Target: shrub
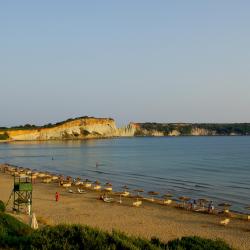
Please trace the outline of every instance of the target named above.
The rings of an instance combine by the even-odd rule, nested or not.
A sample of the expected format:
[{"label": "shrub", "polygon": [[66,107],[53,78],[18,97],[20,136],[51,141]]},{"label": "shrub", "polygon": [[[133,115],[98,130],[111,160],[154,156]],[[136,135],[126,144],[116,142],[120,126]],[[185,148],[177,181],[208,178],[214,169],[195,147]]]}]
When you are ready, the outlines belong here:
[{"label": "shrub", "polygon": [[233,249],[229,247],[224,241],[220,240],[214,240],[201,238],[201,237],[194,236],[192,237],[182,237],[184,238],[174,240],[167,243],[169,250],[186,250],[190,249],[195,250],[229,250]]},{"label": "shrub", "polygon": [[5,205],[3,201],[1,199],[0,201],[0,212],[5,212]]},{"label": "shrub", "polygon": [[0,140],[7,140],[9,137],[8,133],[6,132],[2,134],[0,134]]},{"label": "shrub", "polygon": [[185,237],[165,243],[156,238],[152,238],[151,241],[141,238],[128,236],[122,233],[114,231],[110,233],[86,226],[78,225],[60,225],[52,227],[48,226],[35,231],[26,225],[11,216],[0,212],[0,248],[3,249],[54,249],[52,250],[61,249],[69,249],[75,250],[79,249],[94,250],[138,250],[142,249],[147,250],[159,250],[163,249],[168,250],[232,250],[224,241],[204,239],[199,237]]}]

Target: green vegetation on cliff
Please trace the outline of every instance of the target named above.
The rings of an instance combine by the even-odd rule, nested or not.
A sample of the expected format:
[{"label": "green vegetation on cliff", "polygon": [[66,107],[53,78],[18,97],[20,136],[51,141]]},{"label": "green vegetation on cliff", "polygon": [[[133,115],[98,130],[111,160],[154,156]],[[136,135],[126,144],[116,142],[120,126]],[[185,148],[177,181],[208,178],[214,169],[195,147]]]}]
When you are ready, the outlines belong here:
[{"label": "green vegetation on cliff", "polygon": [[[9,127],[11,128],[5,127],[0,127],[0,131],[13,130],[30,130],[34,129],[51,128],[56,127],[68,122],[69,122],[81,119],[96,119],[94,118],[96,117],[83,116],[81,117],[71,118],[63,121],[52,124],[53,123],[49,123],[42,126],[32,125],[33,124],[28,124],[17,126]],[[106,118],[96,118],[97,119],[106,119]],[[107,118],[107,119],[113,120],[112,118]]]},{"label": "green vegetation on cliff", "polygon": [[6,132],[2,134],[0,134],[0,140],[5,140],[9,139],[9,136],[7,132]]},{"label": "green vegetation on cliff", "polygon": [[35,231],[30,228],[13,217],[2,212],[0,212],[0,249],[49,249],[73,249],[110,250],[122,249],[131,250],[147,249],[150,250],[163,250],[161,249],[170,250],[230,250],[232,249],[224,242],[220,240],[211,240],[198,237],[185,237],[165,243],[156,238],[152,238],[151,241],[137,237],[128,236],[122,233],[113,231],[112,233],[106,232],[86,226],[76,225],[60,225],[53,227],[47,226],[41,229]]}]

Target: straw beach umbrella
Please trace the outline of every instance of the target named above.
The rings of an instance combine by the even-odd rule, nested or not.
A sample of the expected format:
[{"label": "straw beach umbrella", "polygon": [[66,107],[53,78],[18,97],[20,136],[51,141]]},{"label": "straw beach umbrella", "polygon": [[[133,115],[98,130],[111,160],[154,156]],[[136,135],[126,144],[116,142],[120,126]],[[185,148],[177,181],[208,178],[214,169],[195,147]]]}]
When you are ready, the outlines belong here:
[{"label": "straw beach umbrella", "polygon": [[149,195],[151,196],[151,201],[154,201],[154,196],[158,195],[160,193],[153,191],[149,191],[148,194]]},{"label": "straw beach umbrella", "polygon": [[139,198],[143,198],[144,197],[140,196],[140,193],[143,193],[145,191],[142,189],[136,189],[133,191],[137,192],[137,196],[136,194],[137,202]]},{"label": "straw beach umbrella", "polygon": [[209,203],[208,202],[208,200],[204,198],[201,198],[197,200],[200,206],[204,209],[205,208],[205,204]]},{"label": "straw beach umbrella", "polygon": [[85,179],[85,184],[83,185],[87,188],[90,188],[91,186],[91,181],[89,179]]},{"label": "straw beach umbrella", "polygon": [[118,192],[115,194],[119,195],[119,201],[118,201],[121,205],[122,201],[123,192]]},{"label": "straw beach umbrella", "polygon": [[101,188],[101,183],[97,180],[93,183],[94,185],[93,189],[96,190],[100,190]]},{"label": "straw beach umbrella", "polygon": [[112,190],[112,184],[109,182],[108,181],[105,185],[105,191],[111,192]]},{"label": "straw beach umbrella", "polygon": [[173,195],[169,193],[165,194],[161,197],[164,199],[163,202],[164,204],[168,204],[172,203],[172,199],[171,199]]},{"label": "straw beach umbrella", "polygon": [[140,196],[140,193],[143,193],[145,191],[142,189],[136,189],[133,191],[137,192],[137,196]]},{"label": "straw beach umbrella", "polygon": [[185,207],[187,200],[188,202],[191,198],[190,197],[182,196],[178,198],[180,199],[179,200],[182,202],[183,206],[184,207]]},{"label": "straw beach umbrella", "polygon": [[229,209],[231,206],[232,205],[226,202],[223,203],[219,204],[218,206],[224,207],[223,208],[223,212],[225,213],[229,213]]},{"label": "straw beach umbrella", "polygon": [[123,185],[125,186],[122,186],[122,188],[124,191],[125,192],[129,189],[127,185]]},{"label": "straw beach umbrella", "polygon": [[129,189],[127,185],[123,185],[125,186],[122,186],[123,191],[122,196],[129,196],[130,192],[129,194],[128,188]]}]

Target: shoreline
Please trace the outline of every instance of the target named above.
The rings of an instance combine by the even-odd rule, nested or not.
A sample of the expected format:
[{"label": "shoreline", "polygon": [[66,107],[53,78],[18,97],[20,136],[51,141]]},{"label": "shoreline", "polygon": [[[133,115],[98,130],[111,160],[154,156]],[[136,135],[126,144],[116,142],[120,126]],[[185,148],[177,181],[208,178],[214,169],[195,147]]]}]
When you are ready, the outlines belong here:
[{"label": "shoreline", "polygon": [[57,142],[66,141],[83,141],[87,140],[112,139],[131,138],[162,138],[189,137],[250,137],[250,134],[228,134],[222,135],[224,134],[208,135],[195,135],[190,134],[183,135],[185,134],[181,135],[156,135],[143,135],[123,136],[103,136],[97,137],[77,138],[60,138],[54,139],[28,140],[17,140],[13,139],[5,140],[0,140],[0,143],[17,142],[42,142],[59,141]]},{"label": "shoreline", "polygon": [[[33,185],[33,210],[36,214],[39,221],[45,224],[54,225],[61,223],[72,224],[78,223],[87,225],[109,231],[113,229],[121,231],[131,235],[141,236],[145,238],[150,238],[153,236],[159,237],[162,241],[167,241],[184,236],[190,236],[195,235],[211,239],[221,238],[234,247],[238,249],[249,250],[250,240],[250,221],[237,218],[230,218],[230,223],[226,227],[219,225],[220,220],[228,216],[223,215],[209,214],[195,212],[184,209],[171,206],[154,203],[143,199],[141,207],[132,207],[133,198],[122,197],[122,204],[119,203],[119,195],[110,195],[115,201],[111,203],[106,203],[99,199],[100,192],[87,189],[87,194],[76,194],[77,186],[70,187],[75,193],[69,193],[67,189],[58,186],[58,182],[46,183],[42,183],[42,178]],[[5,192],[0,192],[0,199],[6,203],[13,187],[13,178],[10,174],[4,173],[0,173],[0,182],[2,187]],[[60,201],[56,203],[54,197],[57,190],[60,194]],[[6,209],[11,213],[11,202]]]},{"label": "shoreline", "polygon": [[[250,204],[246,205],[246,207],[242,207],[245,209],[240,210],[234,209],[231,207],[232,205],[231,201],[227,200],[227,202],[230,202],[230,216],[241,218],[242,217],[250,216]],[[62,172],[54,171],[56,172],[50,172],[47,170],[32,169],[28,168],[30,172],[31,171],[46,173],[48,175],[53,176],[62,176],[66,177],[67,174],[66,174]],[[25,167],[12,164],[11,164],[7,162],[1,163],[0,161],[0,173],[1,171],[1,167],[6,166],[6,167],[15,168],[21,170],[25,169]],[[171,196],[171,198],[173,202],[171,205],[175,205],[173,206],[178,207],[178,205],[181,205],[182,201],[180,201],[180,195],[176,194]],[[224,203],[222,198],[220,201],[216,200],[217,206],[214,211],[217,214],[222,213],[223,209],[222,206],[221,206],[217,204]],[[194,200],[191,196],[189,200],[190,201],[186,201],[187,204],[191,205],[190,203],[195,200],[203,200],[203,198],[199,197],[195,197],[195,199]],[[159,197],[163,197],[161,196],[155,196],[156,200],[158,200],[158,204],[162,203],[163,199]],[[149,199],[151,196],[145,192],[142,194],[147,195],[142,198],[145,200]],[[73,177],[71,176],[67,176],[71,178],[71,181],[75,179],[79,178],[79,175],[73,175]],[[206,208],[207,207],[210,200],[213,201],[213,199],[209,199],[209,197],[206,197],[207,199],[205,203],[207,204]],[[202,212],[208,212],[206,211],[208,210],[204,211]],[[134,192],[133,190],[130,191]]]}]

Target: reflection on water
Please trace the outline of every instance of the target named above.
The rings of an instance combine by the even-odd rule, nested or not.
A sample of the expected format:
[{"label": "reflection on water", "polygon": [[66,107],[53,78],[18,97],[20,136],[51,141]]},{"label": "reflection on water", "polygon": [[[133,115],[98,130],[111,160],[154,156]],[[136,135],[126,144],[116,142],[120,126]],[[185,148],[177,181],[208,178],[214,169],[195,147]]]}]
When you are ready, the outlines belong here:
[{"label": "reflection on water", "polygon": [[93,181],[97,179],[103,182],[111,181],[116,189],[120,189],[122,185],[127,185],[132,189],[143,188],[147,191],[152,190],[160,191],[162,193],[171,192],[178,196],[187,195],[196,198],[201,197],[218,201],[227,201],[234,204],[233,209],[244,211],[244,207],[250,204],[250,137],[168,137],[166,138],[133,138],[115,139],[71,141],[27,142],[17,142],[0,144],[0,162],[7,162],[11,164],[75,176],[92,179]]}]

